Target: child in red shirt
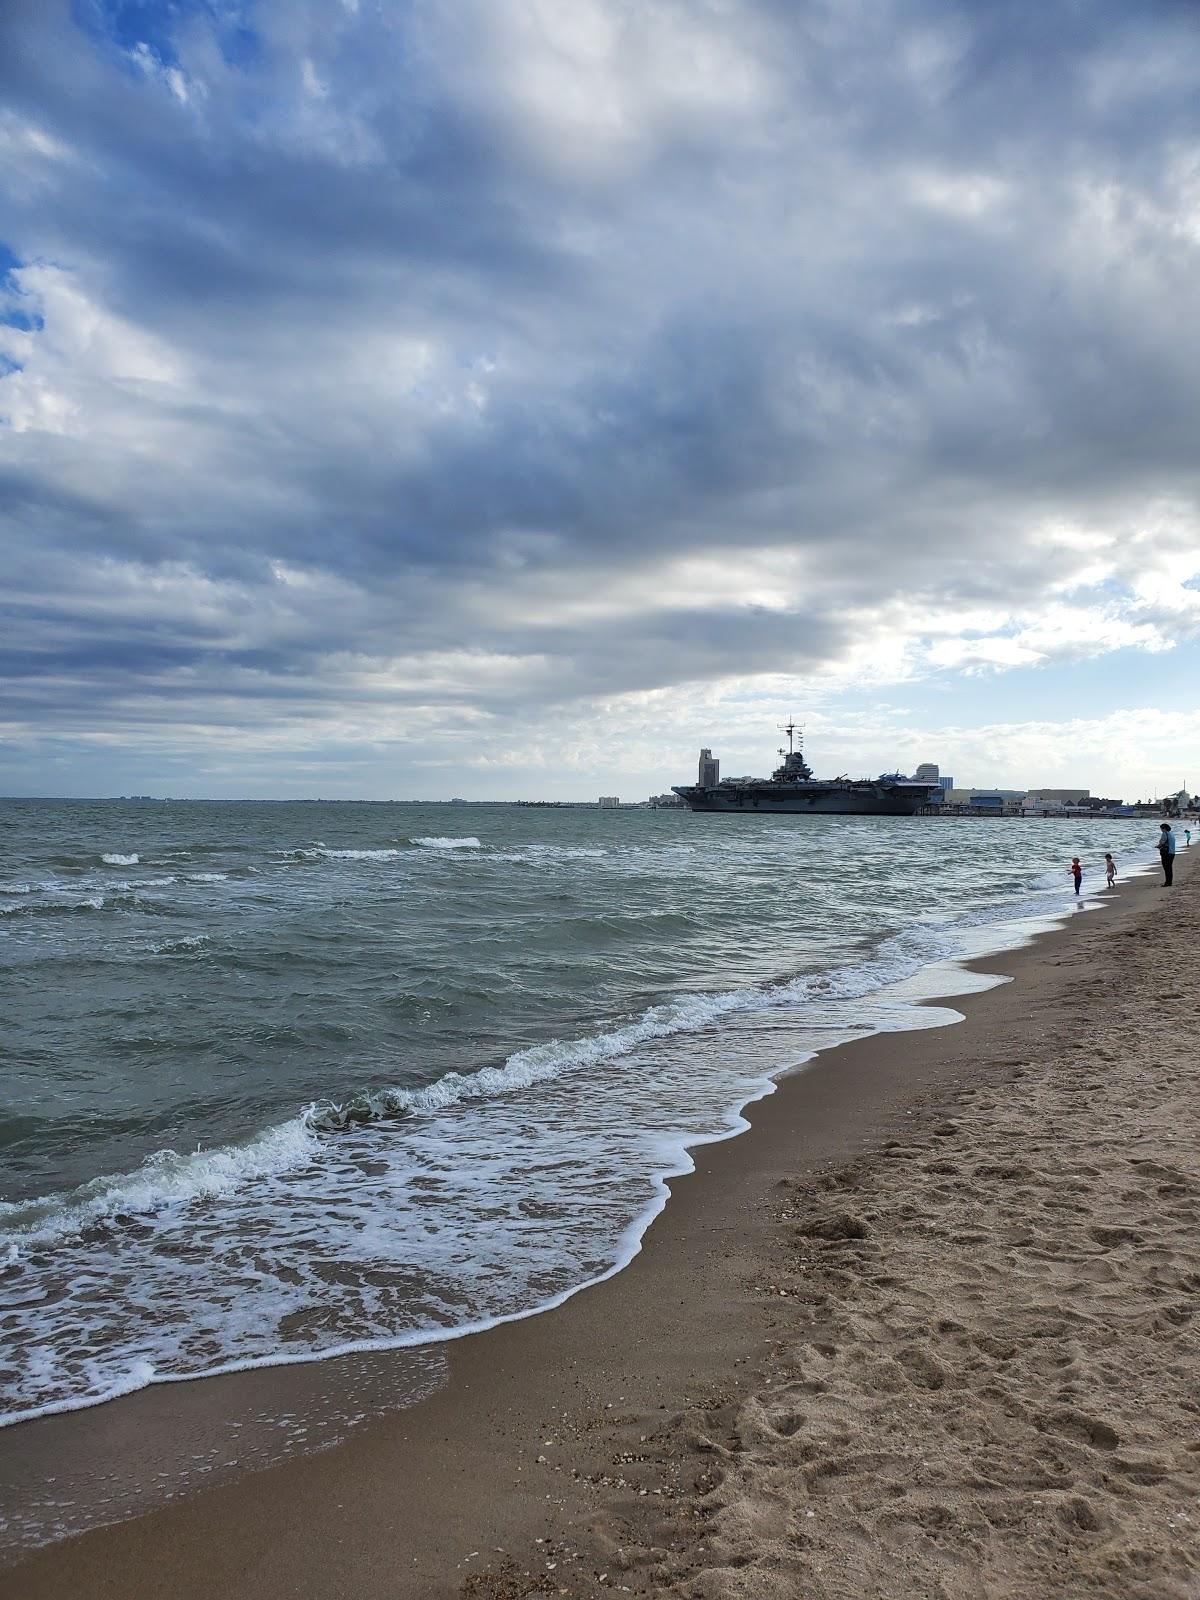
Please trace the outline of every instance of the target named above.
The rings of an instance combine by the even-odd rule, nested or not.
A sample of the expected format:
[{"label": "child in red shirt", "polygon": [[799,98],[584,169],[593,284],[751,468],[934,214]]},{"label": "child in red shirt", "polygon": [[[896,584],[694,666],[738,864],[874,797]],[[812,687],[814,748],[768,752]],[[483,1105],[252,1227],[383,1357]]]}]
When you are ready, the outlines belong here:
[{"label": "child in red shirt", "polygon": [[1083,869],[1079,858],[1073,858],[1070,870],[1074,880],[1074,891],[1077,896],[1080,892],[1081,882],[1083,873]]}]

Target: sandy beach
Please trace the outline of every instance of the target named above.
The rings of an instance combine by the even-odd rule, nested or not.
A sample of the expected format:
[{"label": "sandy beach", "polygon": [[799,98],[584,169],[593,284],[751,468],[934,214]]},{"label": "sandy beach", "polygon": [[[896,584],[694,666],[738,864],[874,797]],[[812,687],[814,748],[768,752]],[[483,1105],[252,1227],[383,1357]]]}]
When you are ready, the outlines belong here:
[{"label": "sandy beach", "polygon": [[[1191,858],[1182,851],[1173,892],[1146,876],[1022,951],[977,963],[1013,981],[949,1003],[966,1018],[956,1026],[874,1037],[829,1051],[749,1112],[749,1134],[702,1150],[629,1269],[551,1312],[446,1346],[449,1380],[421,1405],[362,1427],[336,1449],[286,1462],[43,1550],[0,1574],[3,1597],[350,1597],[437,1600],[613,1593],[755,1600],[928,1596],[946,1600],[1042,1600],[1049,1595],[1182,1600],[1200,1595],[1200,1412],[1194,1315],[1200,1278],[1195,971],[1200,923]],[[348,1381],[336,1362],[147,1391],[124,1402],[8,1431],[3,1444],[20,1460],[104,1452],[120,1431],[170,1440],[187,1406],[223,1407],[255,1385],[279,1395]]]}]

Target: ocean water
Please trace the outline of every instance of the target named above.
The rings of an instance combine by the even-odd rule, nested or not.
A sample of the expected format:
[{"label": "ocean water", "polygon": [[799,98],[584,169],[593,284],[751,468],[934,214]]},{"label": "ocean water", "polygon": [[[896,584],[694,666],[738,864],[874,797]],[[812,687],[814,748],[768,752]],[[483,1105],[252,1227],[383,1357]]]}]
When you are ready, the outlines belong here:
[{"label": "ocean water", "polygon": [[[929,965],[1018,943],[1034,925],[1094,904],[1106,848],[1128,869],[1151,861],[1154,823],[730,816],[456,805],[0,801],[0,1423],[93,1404],[155,1382],[435,1341],[545,1307],[627,1263],[692,1145],[737,1131],[741,1109],[819,1049],[869,1030],[928,1026],[947,1017],[913,1004]],[[1075,902],[1066,866],[1076,852],[1088,865],[1083,902]]]}]

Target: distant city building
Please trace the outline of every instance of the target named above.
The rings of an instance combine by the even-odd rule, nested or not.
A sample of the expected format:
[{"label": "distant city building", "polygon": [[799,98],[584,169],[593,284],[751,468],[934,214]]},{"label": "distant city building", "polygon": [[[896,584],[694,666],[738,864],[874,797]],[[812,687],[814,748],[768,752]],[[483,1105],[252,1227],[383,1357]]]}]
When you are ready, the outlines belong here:
[{"label": "distant city building", "polygon": [[1013,790],[966,788],[951,788],[944,791],[946,804],[967,807],[977,803],[989,802],[998,804],[1008,801],[1019,801],[1025,799],[1025,791]]},{"label": "distant city building", "polygon": [[600,796],[598,802],[600,809],[615,809],[620,807],[620,801],[618,796]]},{"label": "distant city building", "polygon": [[685,809],[685,803],[681,798],[673,793],[649,796],[648,804],[651,808],[660,809]]},{"label": "distant city building", "polygon": [[700,751],[698,774],[698,783],[700,787],[716,787],[719,782],[719,760],[713,757],[710,748],[704,747]]},{"label": "distant city building", "polygon": [[1090,790],[1084,786],[1076,788],[1044,788],[1028,791],[1025,797],[1026,808],[1034,808],[1044,806],[1079,806],[1085,804],[1090,795]]},{"label": "distant city building", "polygon": [[939,767],[936,763],[925,762],[918,765],[913,776],[913,781],[938,785],[937,790],[930,793],[928,800],[929,805],[941,805],[945,798],[945,791],[953,786],[952,779],[942,779]]}]

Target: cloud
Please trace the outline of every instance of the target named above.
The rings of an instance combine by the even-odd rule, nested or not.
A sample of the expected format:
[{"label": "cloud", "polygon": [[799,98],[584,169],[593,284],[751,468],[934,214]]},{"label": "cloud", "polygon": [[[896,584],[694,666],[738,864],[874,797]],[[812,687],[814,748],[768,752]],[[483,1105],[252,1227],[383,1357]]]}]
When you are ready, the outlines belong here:
[{"label": "cloud", "polygon": [[293,751],[418,740],[470,707],[490,722],[498,749],[647,692],[694,704],[730,680],[865,686],[1167,650],[1199,629],[1200,495],[1194,437],[1200,350],[1199,26],[1193,8],[987,6],[592,0],[566,8],[541,0],[376,6],[181,4],[156,12],[111,1],[18,0],[0,16],[0,146],[9,180],[0,215],[0,514],[8,739],[23,746],[97,736],[130,750],[173,726],[199,745],[241,737]]}]

